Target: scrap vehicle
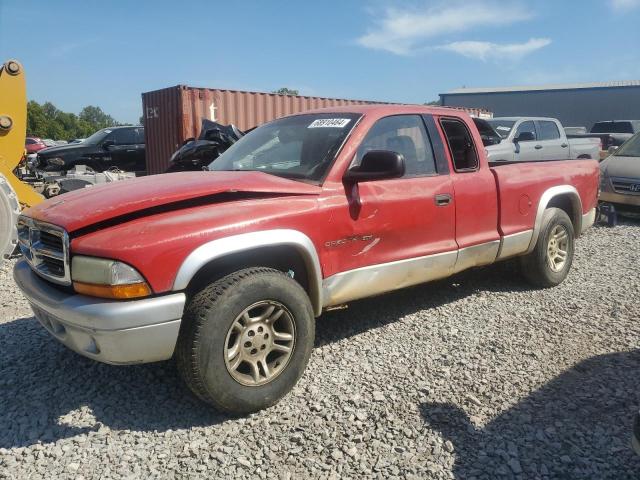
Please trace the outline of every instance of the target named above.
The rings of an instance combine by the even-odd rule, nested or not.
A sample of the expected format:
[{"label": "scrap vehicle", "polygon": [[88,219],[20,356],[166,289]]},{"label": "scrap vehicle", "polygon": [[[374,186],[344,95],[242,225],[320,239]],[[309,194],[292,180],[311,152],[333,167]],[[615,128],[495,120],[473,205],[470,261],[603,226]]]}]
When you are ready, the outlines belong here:
[{"label": "scrap vehicle", "polygon": [[600,163],[601,177],[601,186],[600,201],[614,205],[616,211],[621,213],[640,214],[640,133],[637,133],[609,156]]},{"label": "scrap vehicle", "polygon": [[16,176],[15,172],[24,161],[25,146],[29,146],[29,142],[25,142],[26,128],[26,87],[23,66],[15,60],[9,60],[0,66],[0,263],[15,251],[17,243],[17,235],[16,224],[21,208],[36,205],[44,199],[35,191]]},{"label": "scrap vehicle", "polygon": [[342,307],[352,301],[449,276],[466,269],[518,256],[524,277],[538,287],[552,287],[561,283],[569,273],[574,255],[574,239],[594,223],[600,172],[596,160],[509,163],[490,167],[477,127],[467,113],[445,108],[403,105],[350,105],[291,115],[263,124],[232,145],[204,171],[148,176],[72,192],[25,211],[19,221],[19,244],[24,257],[14,266],[14,277],[43,327],[56,339],[79,354],[105,363],[134,364],[165,360],[175,356],[180,374],[196,396],[226,412],[245,413],[271,406],[294,386],[306,367],[314,342],[315,319],[325,310]]},{"label": "scrap vehicle", "polygon": [[27,136],[25,140],[25,149],[28,154],[34,154],[43,149],[48,147],[39,137]]},{"label": "scrap vehicle", "polygon": [[66,172],[80,165],[88,166],[95,172],[103,172],[115,168],[123,171],[134,172],[144,172],[146,168],[145,163],[145,150],[144,127],[140,126],[119,126],[101,129],[80,143],[74,143],[51,147],[38,152],[34,168],[46,172]]},{"label": "scrap vehicle", "polygon": [[640,132],[640,120],[610,120],[608,121],[599,121],[594,124],[588,133],[576,134],[568,134],[567,136],[572,139],[581,138],[599,138],[601,141],[601,146],[600,159],[604,159],[614,150],[628,140],[635,134]]},{"label": "scrap vehicle", "polygon": [[577,159],[599,159],[601,147],[599,138],[578,138],[568,139],[563,127],[557,119],[540,117],[497,117],[486,120],[497,132],[503,139],[501,143],[487,146],[487,154],[490,162],[539,161]]},{"label": "scrap vehicle", "polygon": [[169,164],[167,172],[188,171],[197,171],[205,168],[228,148],[243,136],[243,132],[233,125],[225,126],[208,119],[203,119],[201,125],[201,130],[198,139],[190,138],[184,141],[182,146],[170,157]]}]

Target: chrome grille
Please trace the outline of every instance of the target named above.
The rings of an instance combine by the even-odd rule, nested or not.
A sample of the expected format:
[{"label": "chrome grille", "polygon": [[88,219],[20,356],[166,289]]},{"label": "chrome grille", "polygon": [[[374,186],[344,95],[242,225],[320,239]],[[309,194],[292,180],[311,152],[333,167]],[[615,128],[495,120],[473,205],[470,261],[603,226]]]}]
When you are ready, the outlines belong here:
[{"label": "chrome grille", "polygon": [[615,177],[611,177],[611,183],[615,191],[619,193],[634,195],[640,195],[640,178],[631,178]]},{"label": "chrome grille", "polygon": [[18,236],[20,250],[29,263],[32,269],[40,276],[54,283],[62,285],[71,285],[69,262],[69,241],[67,233],[62,228],[46,223],[37,221],[29,217],[21,216],[18,222]]}]

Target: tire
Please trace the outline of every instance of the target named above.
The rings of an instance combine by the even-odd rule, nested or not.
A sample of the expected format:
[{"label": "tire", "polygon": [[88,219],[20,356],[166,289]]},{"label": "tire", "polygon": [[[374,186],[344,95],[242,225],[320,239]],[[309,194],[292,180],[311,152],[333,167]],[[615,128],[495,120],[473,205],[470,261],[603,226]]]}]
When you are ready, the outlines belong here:
[{"label": "tire", "polygon": [[[302,375],[307,364],[314,344],[315,326],[313,311],[308,295],[298,283],[278,270],[257,267],[237,271],[209,285],[197,293],[186,306],[176,347],[177,367],[186,384],[196,396],[221,411],[236,414],[245,414],[269,407],[290,391]],[[232,351],[239,352],[231,358]],[[266,321],[259,320],[267,315]],[[289,353],[283,352],[288,347]]]},{"label": "tire", "polygon": [[[529,282],[536,287],[547,288],[559,285],[567,276],[572,264],[574,249],[574,232],[573,225],[569,217],[563,210],[556,208],[548,208],[543,215],[540,233],[533,251],[521,258],[521,265],[522,273]],[[563,250],[566,255],[562,264],[560,260]]]}]

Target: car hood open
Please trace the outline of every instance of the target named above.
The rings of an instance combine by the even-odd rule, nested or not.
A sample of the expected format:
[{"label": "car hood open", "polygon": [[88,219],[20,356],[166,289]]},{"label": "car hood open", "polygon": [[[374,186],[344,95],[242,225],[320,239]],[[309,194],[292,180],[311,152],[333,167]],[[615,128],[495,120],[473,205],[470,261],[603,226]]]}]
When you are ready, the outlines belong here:
[{"label": "car hood open", "polygon": [[227,200],[239,200],[261,196],[296,195],[317,195],[321,192],[321,187],[260,172],[201,172],[174,173],[149,176],[86,188],[55,197],[27,210],[25,214],[35,219],[53,224],[64,228],[71,233],[77,230],[106,222],[110,224],[122,223],[131,218],[149,215],[204,203],[214,203]]}]

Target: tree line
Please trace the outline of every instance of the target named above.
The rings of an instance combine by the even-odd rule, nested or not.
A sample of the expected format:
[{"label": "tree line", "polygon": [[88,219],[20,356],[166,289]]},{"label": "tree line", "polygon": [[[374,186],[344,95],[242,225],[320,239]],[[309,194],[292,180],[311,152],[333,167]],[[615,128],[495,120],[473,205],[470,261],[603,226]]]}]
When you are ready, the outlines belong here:
[{"label": "tree line", "polygon": [[70,140],[78,138],[85,138],[102,128],[121,125],[126,125],[117,121],[97,106],[85,106],[78,115],[61,111],[50,102],[46,102],[42,104],[32,100],[27,103],[27,135],[56,140]]}]

